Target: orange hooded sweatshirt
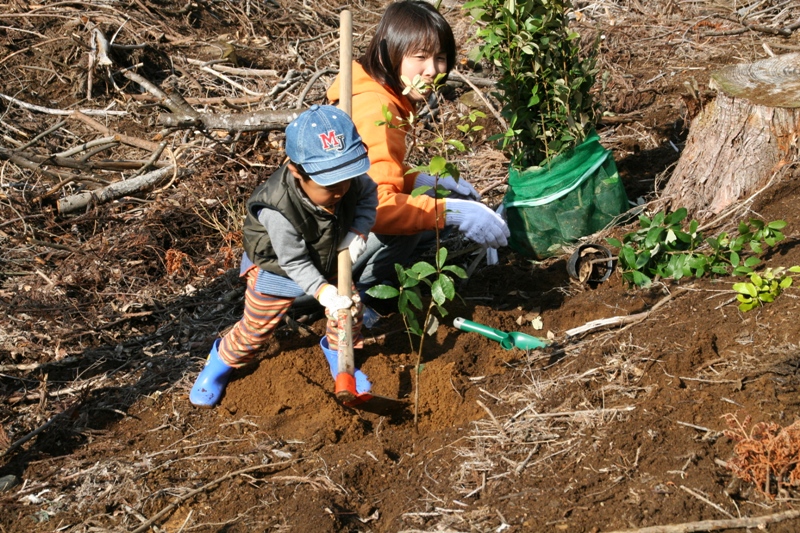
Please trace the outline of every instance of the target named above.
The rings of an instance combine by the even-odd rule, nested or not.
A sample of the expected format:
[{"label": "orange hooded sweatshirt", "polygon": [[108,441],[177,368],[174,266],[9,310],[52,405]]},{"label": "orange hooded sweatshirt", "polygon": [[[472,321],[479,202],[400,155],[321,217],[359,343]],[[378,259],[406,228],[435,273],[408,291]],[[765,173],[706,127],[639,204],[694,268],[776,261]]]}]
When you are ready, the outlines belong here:
[{"label": "orange hooded sweatshirt", "polygon": [[[377,218],[371,232],[392,235],[408,235],[434,229],[436,222],[436,200],[428,195],[411,196],[417,173],[405,174],[408,169],[404,162],[406,151],[406,129],[389,128],[385,125],[379,126],[375,122],[385,120],[382,109],[385,105],[394,118],[393,122],[407,119],[414,110],[413,104],[404,96],[398,97],[367,75],[359,63],[354,61],[352,71],[353,84],[352,91],[352,119],[362,139],[367,146],[371,167],[368,173],[377,184],[378,197]],[[327,92],[328,99],[333,102],[339,101],[340,92],[338,76]],[[445,201],[440,199],[438,208],[440,228],[444,226]]]}]

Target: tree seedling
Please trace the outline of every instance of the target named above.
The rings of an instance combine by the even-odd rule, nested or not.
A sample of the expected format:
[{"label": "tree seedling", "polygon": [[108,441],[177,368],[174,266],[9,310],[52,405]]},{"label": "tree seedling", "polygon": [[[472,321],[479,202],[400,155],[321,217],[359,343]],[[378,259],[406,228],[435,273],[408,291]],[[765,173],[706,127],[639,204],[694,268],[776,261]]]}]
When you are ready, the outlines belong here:
[{"label": "tree seedling", "polygon": [[[378,285],[366,290],[370,296],[381,299],[398,298],[398,309],[402,316],[408,335],[412,351],[416,351],[417,357],[415,368],[415,399],[414,420],[417,424],[419,405],[419,377],[422,369],[421,360],[426,335],[432,335],[438,329],[439,323],[436,314],[444,318],[447,314],[446,304],[457,296],[455,278],[466,279],[467,275],[464,269],[455,265],[447,265],[448,249],[441,245],[437,222],[436,229],[436,246],[434,263],[420,261],[407,268],[399,264],[395,265],[399,286]],[[434,186],[416,187],[411,194],[413,198],[430,192],[435,198],[447,197],[451,192],[438,184],[440,179],[450,177],[457,181],[460,176],[458,166],[447,158],[448,154],[467,150],[462,140],[446,138],[443,127],[438,123],[432,137],[415,139],[436,154],[425,164],[414,167],[407,172],[423,172],[435,177]],[[416,119],[413,115],[406,121],[397,121],[385,106],[383,110],[384,120],[376,123],[391,128],[412,127]],[[484,114],[473,111],[457,129],[466,137],[480,130],[481,126],[474,122]],[[435,89],[444,76],[440,75],[435,81],[433,87],[426,86],[418,76],[413,81],[403,77],[407,93],[413,88],[423,94],[429,89]],[[423,302],[422,287],[430,288],[430,300],[427,305]],[[440,221],[441,214],[437,203],[436,219]],[[420,339],[416,347],[414,341],[415,336]]]}]

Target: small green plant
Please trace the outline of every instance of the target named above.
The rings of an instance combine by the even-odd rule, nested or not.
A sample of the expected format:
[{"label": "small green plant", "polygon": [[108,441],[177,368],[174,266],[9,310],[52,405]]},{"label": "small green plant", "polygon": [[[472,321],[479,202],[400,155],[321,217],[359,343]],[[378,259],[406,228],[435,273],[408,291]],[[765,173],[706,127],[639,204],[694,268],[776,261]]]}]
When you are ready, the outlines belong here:
[{"label": "small green plant", "polygon": [[691,220],[685,230],[682,224],[687,216],[687,209],[681,208],[671,213],[659,212],[651,219],[643,215],[639,217],[640,229],[626,234],[621,241],[613,238],[606,239],[613,246],[619,249],[618,259],[624,281],[633,286],[648,286],[656,278],[671,278],[676,280],[692,276],[699,278],[705,275],[750,275],[761,261],[757,256],[744,256],[750,252],[757,254],[785,238],[781,230],[786,226],[786,222],[779,220],[767,223],[756,218],[741,222],[738,227],[738,235],[730,235],[724,232],[715,237],[704,237],[696,220]]},{"label": "small green plant", "polygon": [[[464,279],[468,276],[462,267],[446,264],[449,250],[441,245],[437,222],[436,229],[436,246],[434,263],[420,261],[407,268],[399,264],[395,265],[399,286],[378,285],[366,290],[370,296],[381,299],[398,298],[398,309],[403,318],[412,351],[416,351],[417,357],[415,368],[415,406],[414,419],[417,424],[419,401],[419,376],[422,369],[421,360],[426,335],[431,335],[437,330],[439,323],[435,313],[442,317],[447,316],[446,304],[457,297],[455,278]],[[440,126],[430,138],[422,138],[424,146],[436,153],[427,164],[416,166],[407,172],[423,172],[435,177],[434,186],[426,185],[415,188],[410,195],[414,197],[430,192],[436,198],[447,197],[451,192],[438,184],[440,179],[450,177],[458,181],[460,174],[457,165],[447,159],[447,155],[454,152],[464,152],[466,148],[463,141],[446,137]],[[395,121],[390,111],[385,106],[383,110],[384,119],[376,124],[392,128],[413,127],[417,118],[413,115],[406,121]],[[467,136],[480,130],[481,126],[474,123],[483,113],[475,112],[466,117],[464,123],[457,126],[458,131]],[[444,76],[439,76],[432,87],[426,86],[418,76],[413,80],[403,79],[407,87],[406,93],[414,87],[422,93],[431,87],[434,91]],[[426,305],[423,300],[422,286],[430,289],[430,302]],[[439,213],[437,204],[436,221],[445,213]],[[420,338],[415,350],[414,336]],[[418,138],[425,135],[417,133]]]},{"label": "small green plant", "polygon": [[734,283],[732,289],[737,293],[736,298],[740,303],[738,307],[740,311],[746,312],[754,308],[774,301],[784,290],[792,285],[793,279],[788,273],[800,273],[800,266],[793,266],[786,269],[784,267],[768,268],[761,274],[754,273],[750,275],[749,282]]},{"label": "small green plant", "polygon": [[[453,277],[466,278],[466,272],[459,266],[446,264],[448,252],[447,248],[441,247],[437,250],[434,265],[424,261],[417,262],[407,269],[398,264],[395,265],[399,284],[398,288],[386,285],[379,285],[371,288],[366,292],[373,297],[385,299],[398,298],[398,309],[402,316],[409,336],[414,335],[420,338],[417,351],[418,355],[422,353],[425,334],[432,335],[438,327],[438,321],[433,312],[437,311],[440,317],[447,317],[446,303],[453,300],[457,295]],[[427,286],[430,290],[431,300],[426,306],[423,302],[421,285]],[[413,350],[414,344],[411,336],[409,339]],[[421,322],[418,315],[421,311],[423,319]]]}]

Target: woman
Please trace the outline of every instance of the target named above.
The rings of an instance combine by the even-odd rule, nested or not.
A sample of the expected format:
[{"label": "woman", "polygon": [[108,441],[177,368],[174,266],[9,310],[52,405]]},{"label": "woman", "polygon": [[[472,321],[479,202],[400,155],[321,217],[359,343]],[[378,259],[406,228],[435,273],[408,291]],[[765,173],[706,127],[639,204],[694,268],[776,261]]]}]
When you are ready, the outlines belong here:
[{"label": "woman", "polygon": [[[364,56],[353,63],[352,118],[367,147],[371,164],[370,176],[377,184],[379,202],[376,221],[368,238],[367,250],[353,268],[353,275],[361,292],[373,285],[395,279],[395,263],[408,264],[431,246],[439,212],[438,228],[455,227],[468,238],[484,246],[495,248],[506,245],[509,232],[505,220],[480,202],[480,195],[466,180],[440,179],[438,184],[451,191],[449,197],[436,199],[431,194],[412,197],[410,193],[417,187],[435,183],[432,176],[416,173],[407,174],[409,168],[405,163],[407,129],[392,128],[375,124],[385,120],[383,109],[387,108],[397,122],[406,120],[428,98],[430,90],[410,90],[405,96],[403,79],[414,80],[418,75],[429,87],[439,74],[450,72],[455,65],[456,47],[452,30],[442,15],[428,2],[416,0],[405,0],[389,5]],[[333,103],[339,100],[339,81],[338,77],[326,93]]]}]

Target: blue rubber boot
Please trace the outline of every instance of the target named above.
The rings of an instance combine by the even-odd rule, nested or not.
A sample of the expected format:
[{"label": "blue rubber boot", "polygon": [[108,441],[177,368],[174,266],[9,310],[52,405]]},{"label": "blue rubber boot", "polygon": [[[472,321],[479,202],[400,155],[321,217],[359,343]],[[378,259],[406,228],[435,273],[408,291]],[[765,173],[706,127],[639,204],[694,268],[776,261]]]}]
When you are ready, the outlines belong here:
[{"label": "blue rubber boot", "polygon": [[213,345],[204,367],[198,376],[191,390],[189,398],[191,403],[197,407],[208,408],[214,407],[219,402],[227,384],[231,373],[234,368],[226,364],[220,357],[217,350],[222,339],[217,339]]},{"label": "blue rubber boot", "polygon": [[[334,380],[336,379],[338,372],[338,352],[329,348],[327,335],[320,340],[320,345],[327,360],[330,367],[331,373]],[[356,390],[359,394],[371,391],[371,383],[365,374],[360,370],[356,369],[354,375],[356,383]]]}]

